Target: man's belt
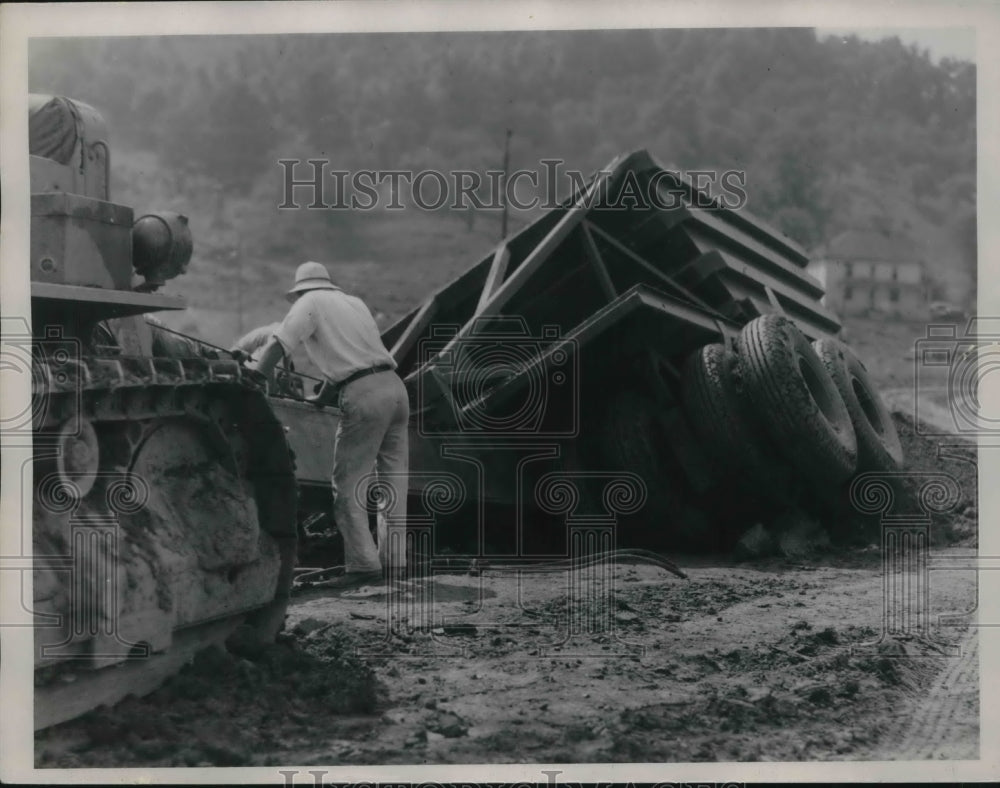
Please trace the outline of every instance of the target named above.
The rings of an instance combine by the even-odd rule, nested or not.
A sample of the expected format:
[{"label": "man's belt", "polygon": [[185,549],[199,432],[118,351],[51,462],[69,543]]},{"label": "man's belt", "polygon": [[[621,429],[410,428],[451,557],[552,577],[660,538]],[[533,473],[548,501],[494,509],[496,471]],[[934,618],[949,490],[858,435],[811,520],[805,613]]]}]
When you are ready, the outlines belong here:
[{"label": "man's belt", "polygon": [[359,379],[369,375],[387,371],[392,371],[394,367],[388,364],[383,364],[356,371],[342,380],[332,384],[336,392],[338,392],[351,383]]},{"label": "man's belt", "polygon": [[319,390],[309,400],[318,404],[326,406],[337,406],[340,394],[347,385],[366,376],[382,372],[391,371],[395,368],[388,364],[382,364],[356,371],[340,381],[335,382],[328,380],[319,385]]}]

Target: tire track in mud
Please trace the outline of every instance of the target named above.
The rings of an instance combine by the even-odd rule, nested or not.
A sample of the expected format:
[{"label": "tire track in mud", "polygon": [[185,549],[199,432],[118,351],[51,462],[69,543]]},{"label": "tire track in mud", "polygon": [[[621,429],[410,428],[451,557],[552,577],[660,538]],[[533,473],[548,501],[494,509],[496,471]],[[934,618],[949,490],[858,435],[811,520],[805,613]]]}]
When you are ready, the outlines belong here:
[{"label": "tire track in mud", "polygon": [[979,640],[977,631],[973,628],[960,643],[960,656],[949,658],[949,664],[936,678],[925,693],[912,701],[911,708],[907,710],[910,721],[900,734],[893,756],[902,760],[948,759],[976,759],[980,758],[979,723]]}]

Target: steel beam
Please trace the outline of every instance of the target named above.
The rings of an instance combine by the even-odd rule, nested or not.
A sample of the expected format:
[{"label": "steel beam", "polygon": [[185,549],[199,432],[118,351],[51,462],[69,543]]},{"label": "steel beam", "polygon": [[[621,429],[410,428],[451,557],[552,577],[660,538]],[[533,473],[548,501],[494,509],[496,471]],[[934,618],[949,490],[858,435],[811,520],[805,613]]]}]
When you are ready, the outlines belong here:
[{"label": "steel beam", "polygon": [[478,302],[475,313],[477,316],[481,314],[485,306],[492,298],[503,282],[506,275],[511,254],[508,245],[504,242],[499,245],[492,259],[489,272]]},{"label": "steel beam", "polygon": [[601,287],[610,302],[617,298],[617,292],[611,279],[606,266],[595,242],[587,221],[581,225],[585,251],[589,261],[595,272]]},{"label": "steel beam", "polygon": [[390,352],[398,365],[402,363],[404,358],[428,327],[436,314],[438,305],[438,297],[432,297],[424,303],[415,316],[408,324],[399,338],[393,346]]}]

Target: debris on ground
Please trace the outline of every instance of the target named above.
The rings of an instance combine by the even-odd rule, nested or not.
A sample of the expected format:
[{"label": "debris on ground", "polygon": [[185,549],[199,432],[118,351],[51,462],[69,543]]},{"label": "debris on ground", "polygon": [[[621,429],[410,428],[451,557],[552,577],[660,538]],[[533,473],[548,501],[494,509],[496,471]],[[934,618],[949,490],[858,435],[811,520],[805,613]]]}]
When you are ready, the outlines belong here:
[{"label": "debris on ground", "polygon": [[[217,645],[199,652],[189,665],[155,692],[141,699],[130,697],[112,709],[103,707],[39,735],[37,761],[39,766],[94,767],[137,765],[152,766],[231,766],[268,765],[267,751],[294,740],[301,732],[333,717],[372,715],[379,701],[379,684],[371,668],[355,655],[353,642],[348,632],[336,628],[314,627],[309,638],[285,638],[247,658]],[[239,640],[231,640],[230,645],[240,651]],[[48,737],[59,745],[46,747]],[[59,732],[72,732],[67,740]]]},{"label": "debris on ground", "polygon": [[[700,761],[892,759],[905,736],[900,727],[953,659],[943,645],[968,644],[974,636],[962,627],[937,631],[938,645],[881,635],[881,568],[864,553],[842,553],[835,567],[774,557],[768,565],[722,564],[691,567],[688,581],[671,578],[653,566],[616,566],[613,605],[605,611],[609,627],[571,632],[569,621],[599,620],[600,600],[571,603],[563,574],[514,576],[490,569],[479,578],[445,576],[435,580],[451,590],[437,612],[448,626],[419,628],[404,620],[388,627],[384,595],[346,599],[314,591],[293,607],[281,642],[252,661],[218,649],[204,653],[159,692],[39,733],[36,748],[38,766],[145,766],[314,764]],[[974,577],[942,572],[940,607],[960,610],[974,595]],[[979,744],[967,725],[953,741],[923,720],[948,753],[972,753]],[[965,677],[963,701],[977,714],[975,672]],[[479,604],[480,581],[495,594]],[[471,616],[476,625],[457,626]]]}]

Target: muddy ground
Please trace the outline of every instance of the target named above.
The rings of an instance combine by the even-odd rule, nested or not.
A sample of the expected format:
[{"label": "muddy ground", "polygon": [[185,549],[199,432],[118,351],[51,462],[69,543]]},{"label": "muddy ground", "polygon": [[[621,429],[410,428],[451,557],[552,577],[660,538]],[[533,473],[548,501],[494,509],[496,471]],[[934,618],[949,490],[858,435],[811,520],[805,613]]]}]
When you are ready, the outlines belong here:
[{"label": "muddy ground", "polygon": [[[934,642],[879,637],[882,594],[876,552],[837,556],[837,567],[779,562],[764,566],[690,566],[688,580],[678,580],[651,566],[617,566],[610,631],[585,631],[571,637],[565,620],[567,597],[561,578],[536,574],[517,579],[487,572],[480,577],[443,576],[434,580],[441,626],[421,631],[404,627],[388,632],[386,594],[374,588],[338,598],[317,591],[298,600],[290,618],[291,634],[283,642],[250,659],[218,650],[204,654],[163,689],[38,735],[38,766],[159,766],[395,763],[781,761],[841,759],[978,758],[978,692],[974,638],[963,625],[934,631]],[[975,580],[957,571],[932,589],[937,612],[968,610]],[[940,674],[964,665],[967,673],[938,693],[943,714],[915,734],[909,730]],[[949,656],[947,645],[958,644],[962,653]],[[380,655],[358,658],[356,649]]]},{"label": "muddy ground", "polygon": [[[882,549],[875,543],[839,547],[819,546],[795,557],[772,555],[739,562],[730,558],[674,556],[688,576],[682,580],[655,566],[620,562],[579,571],[442,573],[423,580],[340,593],[308,588],[295,597],[279,643],[261,652],[238,646],[204,652],[160,690],[39,733],[35,739],[38,767],[303,765],[528,762],[632,762],[965,759],[978,757],[979,687],[977,639],[965,613],[975,610],[976,574],[972,569],[933,570],[928,574],[931,629],[922,635],[910,626],[885,634]],[[934,520],[932,558],[976,554],[975,464],[937,456],[940,441],[915,434],[911,420],[896,417],[911,467],[951,471],[963,486],[963,498],[952,514]]]}]

